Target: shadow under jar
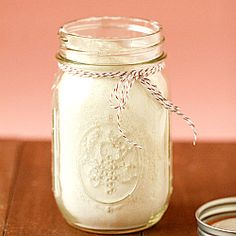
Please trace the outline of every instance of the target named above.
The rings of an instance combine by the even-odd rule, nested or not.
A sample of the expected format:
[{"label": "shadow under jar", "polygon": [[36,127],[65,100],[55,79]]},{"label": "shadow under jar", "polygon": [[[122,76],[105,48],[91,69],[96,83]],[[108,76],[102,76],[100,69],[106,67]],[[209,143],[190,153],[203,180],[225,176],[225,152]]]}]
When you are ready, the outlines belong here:
[{"label": "shadow under jar", "polygon": [[60,69],[56,77],[53,88],[53,190],[56,201],[61,212],[68,223],[77,228],[92,232],[114,234],[134,232],[150,227],[159,221],[167,208],[172,188],[172,171],[171,148],[169,134],[169,111],[154,99],[150,91],[144,88],[144,82],[140,78],[146,78],[164,97],[168,97],[167,84],[162,72],[165,55],[162,49],[164,39],[161,26],[157,22],[140,19],[119,17],[94,17],[79,20],[65,24],[59,31],[60,47],[57,57]]}]

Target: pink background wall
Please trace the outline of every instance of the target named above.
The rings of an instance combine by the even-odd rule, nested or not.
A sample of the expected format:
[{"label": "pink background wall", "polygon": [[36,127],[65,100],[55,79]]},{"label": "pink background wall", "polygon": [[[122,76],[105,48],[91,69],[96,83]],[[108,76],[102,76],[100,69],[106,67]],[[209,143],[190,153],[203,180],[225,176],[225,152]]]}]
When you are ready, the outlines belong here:
[{"label": "pink background wall", "polygon": [[[51,116],[50,112],[51,100],[51,93],[50,89],[56,69],[56,61],[54,57],[58,47],[57,30],[64,22],[83,17],[102,15],[120,15],[147,18],[157,20],[163,25],[166,38],[166,49],[168,53],[167,64],[167,71],[173,101],[182,107],[185,112],[192,117],[197,126],[200,140],[236,140],[236,27],[236,0],[230,0],[134,0],[45,0],[1,0],[0,7],[0,66],[1,70],[0,81],[0,137],[17,138],[50,138]],[[173,135],[176,140],[192,140],[192,133],[182,120],[173,115]]]}]

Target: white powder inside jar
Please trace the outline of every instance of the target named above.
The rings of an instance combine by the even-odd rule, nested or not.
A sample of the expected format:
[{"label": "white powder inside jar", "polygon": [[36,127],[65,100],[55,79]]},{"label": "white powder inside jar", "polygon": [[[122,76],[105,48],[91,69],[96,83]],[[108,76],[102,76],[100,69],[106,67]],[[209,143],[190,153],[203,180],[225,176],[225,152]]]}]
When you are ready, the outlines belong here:
[{"label": "white powder inside jar", "polygon": [[[145,226],[148,222],[164,212],[166,207],[170,190],[169,130],[169,118],[168,113],[142,86],[139,82],[135,82],[131,90],[127,106],[122,115],[122,127],[126,132],[128,137],[142,146],[142,150],[130,146],[120,135],[117,128],[116,113],[109,105],[108,100],[109,96],[117,82],[117,79],[102,79],[82,78],[65,73],[61,77],[56,93],[58,104],[55,115],[58,132],[60,151],[56,159],[55,172],[56,178],[55,195],[63,213],[79,226],[92,229],[115,230],[121,230]],[[149,77],[162,93],[167,97],[167,89],[165,81],[161,73]],[[123,70],[130,70],[134,67],[123,67]],[[112,71],[118,67],[110,67]]]}]

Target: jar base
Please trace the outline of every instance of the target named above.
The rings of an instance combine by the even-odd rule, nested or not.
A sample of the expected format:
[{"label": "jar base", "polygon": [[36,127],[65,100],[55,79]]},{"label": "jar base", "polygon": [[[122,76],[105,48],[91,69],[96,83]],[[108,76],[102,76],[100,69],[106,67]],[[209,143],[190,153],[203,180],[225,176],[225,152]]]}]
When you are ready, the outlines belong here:
[{"label": "jar base", "polygon": [[88,228],[83,226],[78,223],[70,222],[66,219],[66,222],[71,226],[74,228],[87,232],[91,233],[102,234],[107,234],[111,235],[118,234],[125,234],[132,233],[144,230],[149,228],[153,226],[160,221],[160,220],[167,209],[169,205],[165,205],[167,206],[163,207],[162,211],[157,214],[156,216],[149,220],[149,221],[147,224],[132,228],[126,229],[113,229],[109,230],[105,229],[96,229]]}]

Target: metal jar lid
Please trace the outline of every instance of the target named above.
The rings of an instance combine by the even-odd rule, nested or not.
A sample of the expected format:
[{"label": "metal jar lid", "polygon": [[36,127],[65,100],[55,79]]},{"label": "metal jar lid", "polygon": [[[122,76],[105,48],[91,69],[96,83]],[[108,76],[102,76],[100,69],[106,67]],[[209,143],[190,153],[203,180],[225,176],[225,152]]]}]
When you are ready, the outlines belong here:
[{"label": "metal jar lid", "polygon": [[228,198],[224,198],[211,201],[203,205],[197,210],[195,215],[198,223],[198,232],[199,236],[236,236],[236,197],[230,197]]}]

